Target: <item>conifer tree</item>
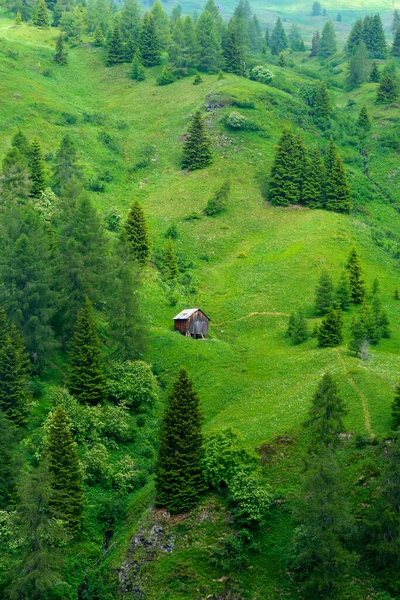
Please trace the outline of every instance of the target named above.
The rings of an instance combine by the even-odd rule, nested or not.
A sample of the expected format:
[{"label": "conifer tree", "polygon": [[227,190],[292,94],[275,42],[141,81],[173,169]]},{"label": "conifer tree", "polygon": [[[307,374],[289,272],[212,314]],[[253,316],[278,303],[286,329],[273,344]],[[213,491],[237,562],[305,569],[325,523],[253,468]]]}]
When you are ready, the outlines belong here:
[{"label": "conifer tree", "polygon": [[4,508],[11,503],[11,498],[14,491],[15,483],[17,472],[15,461],[15,454],[16,438],[14,429],[9,421],[0,408],[0,509]]},{"label": "conifer tree", "polygon": [[32,11],[32,17],[31,15],[33,25],[40,27],[49,27],[49,15],[45,0],[36,0],[35,4]]},{"label": "conifer tree", "polygon": [[327,177],[329,177],[332,172],[338,156],[338,152],[332,138],[330,138],[330,141],[326,152],[325,159],[325,165]]},{"label": "conifer tree", "polygon": [[319,383],[310,408],[308,414],[308,418],[305,425],[310,433],[310,441],[309,454],[318,454],[321,448],[337,449],[341,443],[339,434],[345,431],[345,427],[343,419],[347,412],[345,404],[339,394],[338,386],[330,373],[325,373]]},{"label": "conifer tree", "polygon": [[379,83],[381,76],[376,61],[374,61],[372,65],[371,71],[369,77],[369,81],[375,83]]},{"label": "conifer tree", "polygon": [[20,129],[13,137],[11,143],[12,147],[17,149],[21,154],[28,163],[31,156],[32,149],[27,138]]},{"label": "conifer tree", "polygon": [[287,37],[283,26],[281,18],[278,19],[272,32],[270,39],[270,43],[271,51],[273,55],[279,55],[283,50],[287,49],[288,45]]},{"label": "conifer tree", "polygon": [[193,85],[199,85],[204,82],[200,74],[198,73],[197,73],[193,81]]},{"label": "conifer tree", "polygon": [[322,12],[322,8],[320,3],[319,1],[315,1],[313,4],[312,9],[312,16],[320,16]]},{"label": "conifer tree", "polygon": [[7,203],[25,204],[29,198],[31,186],[26,159],[16,147],[12,147],[7,153],[2,164],[2,173],[0,179],[0,195],[2,202]]},{"label": "conifer tree", "polygon": [[394,56],[400,56],[400,25],[399,25],[396,30],[392,46],[391,53]]},{"label": "conifer tree", "polygon": [[32,184],[31,193],[32,197],[38,198],[45,189],[46,185],[45,178],[44,166],[40,144],[37,138],[35,138],[32,143],[30,165],[30,179]]},{"label": "conifer tree", "polygon": [[394,430],[398,430],[400,425],[400,385],[397,385],[395,389],[394,397],[392,405],[392,427]]},{"label": "conifer tree", "polygon": [[334,296],[334,287],[331,276],[330,276],[328,271],[324,269],[321,274],[316,288],[315,303],[315,308],[317,313],[322,315],[326,314],[333,304]]},{"label": "conifer tree", "polygon": [[382,23],[380,15],[378,13],[372,17],[372,19],[366,43],[368,49],[370,53],[373,58],[385,58],[387,54],[387,45],[385,37]]},{"label": "conifer tree", "polygon": [[302,343],[307,340],[309,336],[309,332],[306,320],[301,310],[296,313],[293,313],[290,315],[287,333],[287,335],[291,340],[293,344],[297,345]]},{"label": "conifer tree", "polygon": [[140,14],[141,10],[137,0],[124,0],[120,15],[120,27],[122,38],[131,48],[134,52],[130,58],[132,60],[133,55],[137,48],[141,22],[141,16]]},{"label": "conifer tree", "polygon": [[302,197],[302,187],[304,179],[304,173],[306,158],[304,143],[300,135],[292,132],[286,129],[283,133],[278,145],[269,181],[268,198],[272,205],[286,206],[300,202]]},{"label": "conifer tree", "polygon": [[363,346],[367,343],[368,337],[365,325],[363,319],[357,319],[352,323],[351,328],[351,337],[349,345],[349,349],[357,356],[361,355],[362,350]]},{"label": "conifer tree", "polygon": [[281,66],[279,67],[284,68],[286,66],[286,62],[285,57],[282,53],[279,55],[278,62],[278,66]]},{"label": "conifer tree", "polygon": [[337,156],[334,166],[327,180],[327,184],[325,188],[325,193],[326,209],[342,213],[349,213],[352,207],[351,198],[351,191],[347,181],[346,173],[340,156]]},{"label": "conifer tree", "polygon": [[343,271],[341,274],[338,285],[336,289],[335,296],[337,301],[339,301],[341,306],[344,311],[349,307],[351,298],[350,293],[350,288],[348,275],[347,271]]},{"label": "conifer tree", "polygon": [[290,49],[294,52],[304,52],[305,48],[304,43],[301,37],[299,26],[293,22],[289,35],[289,43]]},{"label": "conifer tree", "polygon": [[11,325],[9,334],[5,343],[0,350],[0,410],[2,410],[8,419],[18,426],[24,425],[27,419],[28,407],[27,377],[29,364],[22,339],[15,325]]},{"label": "conifer tree", "polygon": [[93,41],[94,46],[98,47],[102,47],[105,39],[103,31],[100,25],[97,25],[97,26],[94,32]]},{"label": "conifer tree", "polygon": [[362,270],[360,260],[356,248],[353,247],[350,253],[347,265],[351,296],[352,304],[362,304],[365,298],[366,294],[365,284],[362,275]]},{"label": "conifer tree", "polygon": [[55,53],[54,58],[55,61],[62,65],[66,65],[67,63],[67,53],[64,46],[64,40],[61,31],[57,39],[56,45],[56,49]]},{"label": "conifer tree", "polygon": [[125,58],[123,45],[121,35],[120,29],[119,22],[116,22],[113,29],[108,51],[107,62],[107,66],[112,66],[124,62]]},{"label": "conifer tree", "polygon": [[315,57],[318,55],[320,43],[320,36],[319,31],[318,31],[314,33],[312,39],[312,46],[310,55],[311,57]]},{"label": "conifer tree", "polygon": [[16,13],[15,20],[15,25],[18,26],[22,25],[22,17],[20,12],[19,11]]},{"label": "conifer tree", "polygon": [[348,71],[346,77],[346,84],[349,90],[360,85],[368,79],[369,73],[368,52],[365,44],[362,40],[359,45],[357,45],[351,53],[348,64]]},{"label": "conifer tree", "polygon": [[395,301],[400,300],[400,293],[398,288],[397,287],[394,293],[394,299],[397,300]]},{"label": "conifer tree", "polygon": [[160,447],[155,469],[156,493],[156,505],[167,509],[173,513],[179,513],[186,512],[194,507],[197,503],[204,487],[200,464],[202,448],[202,436],[201,429],[202,417],[199,406],[199,400],[185,368],[181,368],[178,378],[174,384],[164,415],[160,443]]},{"label": "conifer tree", "polygon": [[199,62],[198,66],[201,71],[210,72],[217,72],[221,64],[221,50],[219,37],[216,28],[215,23],[211,14],[208,10],[204,10],[196,24],[196,39],[198,50],[198,57]]},{"label": "conifer tree", "polygon": [[398,96],[398,87],[393,77],[392,78],[389,74],[385,74],[381,77],[377,92],[377,103],[393,102]]},{"label": "conifer tree", "polygon": [[334,54],[337,49],[336,36],[332,22],[328,21],[325,25],[322,31],[321,37],[318,54],[322,58],[327,58]]},{"label": "conifer tree", "polygon": [[58,406],[50,416],[45,447],[45,453],[51,478],[51,492],[49,504],[51,515],[56,519],[60,519],[66,522],[69,530],[74,533],[81,528],[83,513],[84,498],[82,474],[78,456],[71,432],[67,415],[62,407]]},{"label": "conifer tree", "polygon": [[137,262],[143,265],[147,262],[150,254],[150,249],[151,245],[146,221],[143,209],[138,200],[135,200],[132,205],[125,224],[125,229],[128,239],[132,256]]},{"label": "conifer tree", "polygon": [[364,28],[363,21],[360,17],[354,24],[351,31],[346,43],[346,51],[351,54],[355,48],[363,41],[363,34]]},{"label": "conifer tree", "polygon": [[6,314],[3,308],[1,306],[0,308],[0,351],[7,342],[8,338],[9,331]]},{"label": "conifer tree", "polygon": [[103,403],[107,395],[105,378],[102,365],[102,357],[95,319],[93,313],[93,308],[87,297],[84,304],[78,314],[75,326],[70,362],[70,392],[83,404],[89,404],[94,405]]},{"label": "conifer tree", "polygon": [[324,191],[325,171],[325,167],[318,147],[313,148],[307,161],[304,180],[302,187],[302,200],[305,206],[312,208],[321,208],[324,204]]},{"label": "conifer tree", "polygon": [[393,19],[391,29],[394,35],[397,30],[400,24],[400,11],[397,9],[395,9],[393,13]]},{"label": "conifer tree", "polygon": [[62,139],[55,157],[55,163],[53,177],[53,188],[56,194],[62,194],[71,179],[78,181],[81,179],[81,170],[79,167],[77,159],[77,152],[75,144],[71,136],[67,134]]},{"label": "conifer tree", "polygon": [[160,64],[161,55],[160,52],[160,47],[154,20],[152,14],[146,13],[143,18],[142,25],[139,36],[139,48],[142,64],[146,67],[151,67]]},{"label": "conifer tree", "polygon": [[144,81],[145,79],[145,70],[140,60],[140,55],[138,51],[137,51],[134,56],[132,62],[131,73],[131,77],[133,80],[140,81]]},{"label": "conifer tree", "polygon": [[227,34],[223,46],[223,53],[225,70],[240,76],[243,76],[245,72],[244,65],[245,63],[243,49],[234,21],[232,19],[229,24]]},{"label": "conifer tree", "polygon": [[322,321],[318,333],[318,345],[323,348],[340,346],[343,340],[343,314],[340,305],[335,306],[337,307],[331,307],[325,317]]},{"label": "conifer tree", "polygon": [[184,144],[183,152],[182,165],[182,169],[195,170],[204,168],[211,164],[213,159],[212,157],[211,142],[207,134],[202,116],[200,111],[197,111],[194,115],[188,129],[188,136]]},{"label": "conifer tree", "polygon": [[357,124],[359,128],[365,131],[369,131],[371,128],[371,122],[367,109],[365,105],[364,104],[360,110],[358,119]]},{"label": "conifer tree", "polygon": [[164,11],[160,0],[156,0],[153,4],[150,13],[153,18],[157,35],[159,42],[160,50],[166,50],[169,45],[171,36],[170,32],[170,28],[169,19],[167,15]]},{"label": "conifer tree", "polygon": [[174,83],[176,80],[175,76],[170,69],[168,65],[165,65],[156,80],[156,84],[160,86],[168,85]]},{"label": "conifer tree", "polygon": [[327,91],[326,82],[322,82],[318,85],[315,96],[314,111],[315,116],[324,120],[329,118],[333,111],[333,110],[328,90]]},{"label": "conifer tree", "polygon": [[176,256],[174,244],[173,240],[169,236],[166,246],[163,257],[163,261],[167,280],[175,280],[179,274],[179,270]]}]

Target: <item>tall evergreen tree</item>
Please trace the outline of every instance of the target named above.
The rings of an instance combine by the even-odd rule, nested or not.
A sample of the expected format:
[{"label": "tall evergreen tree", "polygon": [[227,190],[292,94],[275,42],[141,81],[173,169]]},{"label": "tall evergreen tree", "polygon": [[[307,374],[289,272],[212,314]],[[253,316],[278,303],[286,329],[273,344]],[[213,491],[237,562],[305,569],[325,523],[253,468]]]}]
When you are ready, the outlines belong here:
[{"label": "tall evergreen tree", "polygon": [[220,42],[213,18],[209,11],[204,10],[196,24],[196,38],[199,54],[199,62],[198,66],[200,70],[208,72],[217,72],[220,66],[221,60],[221,51]]},{"label": "tall evergreen tree", "polygon": [[295,204],[300,202],[302,197],[302,188],[304,177],[304,172],[306,157],[304,143],[300,135],[288,130],[284,130],[278,145],[269,181],[268,198],[273,205],[287,206],[290,204]]},{"label": "tall evergreen tree", "polygon": [[340,156],[337,156],[334,166],[327,180],[327,184],[325,188],[326,208],[335,212],[348,213],[350,212],[352,207],[351,198],[351,191],[347,181],[346,173]]},{"label": "tall evergreen tree", "polygon": [[45,0],[37,0],[33,8],[31,17],[33,25],[40,27],[49,27],[49,15]]},{"label": "tall evergreen tree", "polygon": [[322,13],[322,7],[319,1],[315,1],[313,4],[312,9],[312,16],[320,16]]},{"label": "tall evergreen tree", "polygon": [[345,431],[345,427],[343,419],[347,412],[345,404],[339,394],[338,387],[335,381],[329,373],[325,373],[318,386],[308,413],[308,418],[305,425],[310,433],[310,441],[309,454],[318,454],[321,448],[337,449],[341,443],[339,434]]},{"label": "tall evergreen tree", "polygon": [[334,298],[334,287],[332,279],[327,270],[325,268],[321,274],[316,288],[315,297],[315,308],[317,313],[322,315],[326,314],[333,304]]},{"label": "tall evergreen tree", "polygon": [[81,179],[81,171],[78,164],[77,157],[77,152],[75,144],[72,138],[67,134],[62,139],[58,150],[55,157],[55,163],[53,177],[53,189],[57,194],[61,194],[72,178],[78,181]]},{"label": "tall evergreen tree", "polygon": [[318,345],[323,348],[340,346],[343,340],[343,314],[340,305],[334,307],[332,306],[322,321],[318,331]]},{"label": "tall evergreen tree", "polygon": [[351,54],[357,46],[363,41],[363,34],[364,28],[363,21],[360,17],[354,24],[351,31],[346,43],[346,51]]},{"label": "tall evergreen tree", "polygon": [[399,25],[395,32],[395,34],[392,46],[391,53],[394,56],[400,56],[400,25]]},{"label": "tall evergreen tree", "polygon": [[136,52],[134,56],[132,61],[131,72],[131,77],[133,80],[140,81],[144,81],[145,79],[145,70],[141,62],[140,56],[139,52]]},{"label": "tall evergreen tree", "polygon": [[389,74],[385,74],[381,77],[377,92],[377,102],[379,103],[392,102],[397,99],[398,95],[398,87],[393,77],[392,78]]},{"label": "tall evergreen tree", "polygon": [[357,124],[359,128],[365,131],[369,131],[371,128],[371,122],[367,109],[365,105],[363,105],[360,110],[358,119]]},{"label": "tall evergreen tree", "polygon": [[16,446],[16,438],[14,428],[1,409],[0,410],[0,509],[4,509],[7,505],[11,503],[12,497],[14,492],[15,482],[17,474],[17,467],[15,454]]},{"label": "tall evergreen tree", "polygon": [[364,42],[362,40],[354,49],[350,55],[348,66],[348,71],[346,77],[346,84],[349,89],[356,87],[367,81],[369,74],[368,52]]},{"label": "tall evergreen tree", "polygon": [[94,31],[93,42],[94,46],[98,47],[102,47],[104,43],[105,37],[102,29],[99,24]]},{"label": "tall evergreen tree", "polygon": [[337,49],[336,36],[334,28],[332,22],[328,21],[325,25],[322,31],[321,37],[318,54],[322,58],[328,58],[335,53]]},{"label": "tall evergreen tree", "polygon": [[107,62],[107,66],[111,66],[122,63],[125,59],[125,55],[122,40],[120,29],[119,22],[117,21],[114,26],[111,37],[108,51]]},{"label": "tall evergreen tree", "polygon": [[351,326],[351,337],[349,345],[349,349],[357,356],[361,355],[363,348],[368,341],[367,331],[363,319],[355,319]]},{"label": "tall evergreen tree", "polygon": [[158,40],[159,40],[159,44],[160,50],[167,50],[169,46],[171,36],[170,29],[169,19],[167,15],[164,11],[160,0],[156,0],[152,6],[150,13],[152,15],[154,22]]},{"label": "tall evergreen tree", "polygon": [[303,40],[302,40],[299,26],[297,24],[293,23],[289,33],[288,39],[290,48],[294,52],[304,52],[305,48]]},{"label": "tall evergreen tree", "polygon": [[103,403],[107,395],[106,388],[106,380],[103,372],[102,357],[95,319],[94,320],[93,309],[90,301],[86,298],[85,302],[78,314],[75,326],[70,363],[71,378],[70,376],[70,391],[81,403],[94,405]]},{"label": "tall evergreen tree", "polygon": [[349,280],[351,294],[352,304],[362,304],[365,298],[366,294],[366,290],[364,281],[362,275],[362,269],[360,261],[359,256],[355,247],[353,247],[350,253],[347,265]]},{"label": "tall evergreen tree", "polygon": [[204,168],[211,164],[213,159],[212,156],[211,142],[207,134],[202,116],[200,111],[197,111],[194,115],[188,129],[188,136],[184,144],[182,162],[182,169],[195,170]]},{"label": "tall evergreen tree", "polygon": [[342,309],[345,310],[349,307],[350,303],[350,287],[348,275],[347,271],[342,271],[335,293],[336,300],[340,302]]},{"label": "tall evergreen tree", "polygon": [[24,425],[27,419],[28,407],[27,377],[29,364],[22,339],[15,325],[12,325],[6,342],[0,350],[0,410],[2,410],[8,419],[18,426]]},{"label": "tall evergreen tree", "polygon": [[13,203],[24,204],[28,201],[30,193],[31,185],[26,159],[17,148],[13,147],[7,152],[2,164],[2,172],[0,178],[0,195],[1,201],[7,204]]},{"label": "tall evergreen tree", "polygon": [[141,21],[139,4],[137,0],[124,0],[120,15],[120,27],[122,39],[127,45],[131,43],[132,45],[133,52],[135,52],[138,44]]},{"label": "tall evergreen tree", "polygon": [[317,56],[319,52],[320,42],[320,36],[319,31],[318,31],[313,34],[312,41],[312,46],[310,55],[311,57],[315,57]]},{"label": "tall evergreen tree", "polygon": [[290,315],[287,333],[287,336],[291,339],[292,343],[296,345],[300,344],[304,342],[308,339],[309,335],[309,331],[307,326],[307,322],[301,310],[296,313],[293,313]]},{"label": "tall evergreen tree", "polygon": [[321,82],[317,87],[315,96],[314,109],[314,113],[316,117],[324,120],[329,118],[333,111],[331,101],[327,87],[325,82]]},{"label": "tall evergreen tree", "polygon": [[143,18],[142,25],[139,36],[139,47],[142,64],[146,67],[151,67],[160,64],[161,56],[160,51],[160,47],[154,20],[152,14],[146,13]]},{"label": "tall evergreen tree", "polygon": [[30,179],[32,184],[31,193],[32,197],[38,198],[44,190],[46,186],[44,166],[40,144],[37,138],[35,138],[32,143],[31,151],[30,166]]},{"label": "tall evergreen tree", "polygon": [[203,439],[201,431],[202,417],[199,406],[199,400],[193,388],[192,382],[189,378],[186,369],[181,368],[178,378],[174,384],[164,415],[160,443],[160,447],[156,465],[156,505],[167,508],[171,513],[179,513],[188,511],[196,505],[203,490],[204,486],[200,465]]},{"label": "tall evergreen tree", "polygon": [[325,171],[325,167],[318,147],[315,147],[311,152],[306,165],[305,175],[302,187],[302,200],[305,206],[312,208],[319,208],[323,206],[324,202],[324,191]]},{"label": "tall evergreen tree", "polygon": [[373,58],[385,58],[387,54],[387,45],[384,33],[383,28],[382,22],[379,14],[377,14],[372,17],[372,20],[368,36],[366,43],[368,49],[370,53]]},{"label": "tall evergreen tree", "polygon": [[279,17],[271,34],[270,43],[271,51],[273,55],[278,55],[284,50],[288,47],[288,43],[287,38],[282,22],[281,18]]},{"label": "tall evergreen tree", "polygon": [[32,149],[27,138],[20,129],[13,137],[11,143],[12,147],[17,149],[21,154],[28,163],[31,156]]},{"label": "tall evergreen tree", "polygon": [[9,331],[6,314],[3,308],[1,306],[0,309],[0,351],[3,347],[3,346],[7,343]]},{"label": "tall evergreen tree", "polygon": [[381,76],[376,61],[374,61],[372,65],[371,71],[369,77],[369,81],[375,83],[379,83]]},{"label": "tall evergreen tree", "polygon": [[65,49],[63,35],[61,31],[57,39],[56,46],[56,52],[55,50],[54,60],[58,63],[62,65],[66,65],[67,63],[67,53]]},{"label": "tall evergreen tree", "polygon": [[125,224],[125,229],[129,243],[131,253],[134,259],[139,263],[143,265],[146,263],[149,257],[151,244],[147,224],[142,206],[141,205],[138,200],[135,200],[131,207],[127,220]]},{"label": "tall evergreen tree", "polygon": [[238,32],[232,19],[229,24],[227,34],[223,46],[223,54],[225,66],[225,70],[240,76],[244,76],[245,72],[244,63],[245,65],[244,55]]},{"label": "tall evergreen tree", "polygon": [[400,11],[397,9],[395,9],[393,13],[393,19],[391,29],[393,33],[394,35],[400,25]]},{"label": "tall evergreen tree", "polygon": [[81,467],[65,410],[59,405],[50,416],[45,447],[45,453],[51,478],[51,492],[49,504],[51,516],[66,522],[69,530],[74,533],[81,528],[83,514],[84,496]]}]

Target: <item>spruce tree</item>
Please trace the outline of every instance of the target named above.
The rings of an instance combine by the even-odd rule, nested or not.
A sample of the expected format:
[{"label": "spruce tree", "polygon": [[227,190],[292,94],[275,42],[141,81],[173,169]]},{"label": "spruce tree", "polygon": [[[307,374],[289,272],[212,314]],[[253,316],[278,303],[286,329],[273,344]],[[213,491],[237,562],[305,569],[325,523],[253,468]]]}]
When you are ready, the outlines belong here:
[{"label": "spruce tree", "polygon": [[367,46],[371,56],[374,58],[385,58],[387,54],[387,45],[383,28],[382,22],[379,14],[377,14],[372,17],[372,21]]},{"label": "spruce tree", "polygon": [[11,143],[12,147],[17,149],[21,154],[28,163],[31,156],[32,149],[27,138],[20,129],[13,137]]},{"label": "spruce tree", "polygon": [[301,310],[296,313],[292,313],[290,317],[288,326],[287,335],[291,340],[293,344],[297,345],[302,343],[307,340],[309,336],[309,332],[306,320]]},{"label": "spruce tree", "polygon": [[315,308],[317,313],[322,315],[326,314],[333,304],[334,298],[334,287],[331,276],[330,276],[328,271],[324,269],[321,274],[316,288],[315,297]]},{"label": "spruce tree", "polygon": [[202,116],[200,111],[197,111],[194,115],[188,129],[188,136],[184,144],[183,150],[182,165],[182,169],[195,170],[204,168],[212,163],[213,157],[212,158],[211,142],[207,134]]},{"label": "spruce tree", "polygon": [[201,71],[210,72],[217,72],[221,64],[221,47],[218,34],[213,17],[209,11],[204,10],[196,24],[196,39],[198,50],[198,67]]},{"label": "spruce tree", "polygon": [[141,62],[139,52],[137,51],[134,56],[132,61],[131,72],[131,77],[133,80],[140,81],[144,81],[145,79],[145,70]]},{"label": "spruce tree", "polygon": [[18,11],[16,14],[14,23],[15,23],[16,26],[18,26],[22,25],[22,17],[20,12]]},{"label": "spruce tree", "polygon": [[322,58],[328,58],[335,53],[337,49],[336,36],[332,22],[328,21],[325,25],[322,31],[318,54]]},{"label": "spruce tree", "polygon": [[8,204],[14,203],[19,204],[24,204],[28,201],[30,193],[31,185],[29,178],[29,173],[26,160],[17,148],[13,147],[7,153],[2,164],[2,173],[0,179],[0,196],[3,203]]},{"label": "spruce tree", "polygon": [[398,87],[396,83],[395,79],[388,74],[384,74],[381,78],[379,84],[377,92],[377,102],[380,103],[392,102],[397,99],[398,95]]},{"label": "spruce tree", "polygon": [[123,63],[125,59],[124,50],[121,35],[120,29],[119,22],[116,22],[113,29],[108,51],[107,62],[107,66],[112,66],[118,64]]},{"label": "spruce tree", "polygon": [[358,119],[357,124],[360,129],[365,131],[369,131],[371,128],[371,122],[367,109],[365,105],[364,104],[360,110]]},{"label": "spruce tree", "polygon": [[2,410],[8,419],[18,426],[24,425],[27,419],[28,407],[27,377],[29,364],[22,339],[15,325],[11,325],[9,334],[5,343],[0,350],[0,410]]},{"label": "spruce tree", "polygon": [[32,143],[31,151],[30,166],[30,178],[32,186],[31,189],[31,194],[34,198],[38,198],[43,191],[45,190],[46,186],[44,166],[40,144],[37,138],[35,138]]},{"label": "spruce tree", "polygon": [[325,188],[326,209],[342,213],[349,213],[352,207],[351,198],[351,191],[347,181],[346,173],[340,156],[337,156],[335,163],[329,177],[327,179],[327,184]]},{"label": "spruce tree", "polygon": [[329,178],[330,177],[332,172],[338,156],[338,152],[332,138],[330,138],[330,140],[325,156],[325,165],[327,178]]},{"label": "spruce tree", "polygon": [[335,294],[336,300],[340,302],[342,309],[345,310],[349,307],[351,298],[350,293],[350,287],[348,275],[347,271],[343,271],[340,277],[336,290]]},{"label": "spruce tree", "polygon": [[328,90],[325,82],[321,82],[317,87],[315,96],[314,109],[314,113],[316,117],[325,120],[329,118],[333,111],[333,110]]},{"label": "spruce tree", "polygon": [[153,17],[156,31],[160,46],[160,50],[164,51],[168,48],[170,41],[171,36],[170,31],[170,25],[168,16],[163,9],[162,5],[160,0],[156,0],[153,4],[150,13]]},{"label": "spruce tree", "polygon": [[365,298],[366,294],[366,290],[364,281],[362,275],[362,269],[359,257],[356,248],[353,247],[350,253],[347,265],[351,296],[352,304],[362,304]]},{"label": "spruce tree", "polygon": [[286,66],[286,62],[285,57],[282,53],[279,55],[278,62],[278,66],[282,68],[284,68]]},{"label": "spruce tree", "polygon": [[97,25],[97,26],[94,32],[93,41],[94,46],[98,47],[102,47],[105,39],[103,31],[100,25]]},{"label": "spruce tree", "polygon": [[[134,53],[136,50],[138,43],[141,21],[141,9],[137,0],[124,0],[120,15],[120,29],[123,40],[132,46]],[[132,61],[133,53],[130,59]]]},{"label": "spruce tree", "polygon": [[325,373],[319,383],[311,405],[305,425],[310,433],[310,441],[309,454],[318,454],[321,448],[337,449],[341,443],[339,434],[345,431],[345,427],[343,419],[347,412],[346,406],[339,394],[338,386],[330,373]]},{"label": "spruce tree", "polygon": [[179,269],[175,251],[174,242],[169,236],[166,246],[163,257],[163,261],[166,277],[169,280],[175,280],[179,273]]},{"label": "spruce tree", "polygon": [[92,307],[90,302],[87,297],[84,304],[78,313],[74,331],[70,361],[70,392],[83,404],[97,405],[103,403],[107,394],[105,377],[103,372],[102,359],[102,354]]},{"label": "spruce tree", "polygon": [[278,145],[269,180],[268,194],[268,198],[272,205],[289,206],[287,205],[300,203],[302,198],[302,188],[304,180],[304,173],[306,161],[306,154],[303,140],[300,135],[286,129],[283,133]]},{"label": "spruce tree", "polygon": [[143,265],[146,264],[149,257],[151,244],[144,212],[142,207],[138,200],[135,200],[132,205],[125,224],[125,229],[128,239],[132,256],[137,262]]},{"label": "spruce tree", "polygon": [[7,505],[11,504],[12,497],[14,490],[17,473],[15,454],[16,446],[16,437],[14,428],[1,409],[0,410],[0,509],[4,509]]},{"label": "spruce tree", "polygon": [[395,9],[393,15],[393,19],[391,29],[393,34],[395,34],[397,30],[400,25],[400,11],[397,9]]},{"label": "spruce tree", "polygon": [[37,0],[33,8],[31,17],[33,25],[40,27],[49,27],[49,15],[45,0]]},{"label": "spruce tree", "polygon": [[64,46],[64,40],[61,31],[57,39],[56,46],[56,52],[55,50],[54,60],[58,63],[62,65],[66,65],[67,63],[67,53]]},{"label": "spruce tree", "polygon": [[199,73],[197,73],[193,81],[193,85],[197,85],[195,86],[202,84],[203,82],[204,81]]},{"label": "spruce tree", "polygon": [[394,430],[398,430],[400,426],[400,385],[397,385],[395,389],[394,397],[392,405],[392,427]]},{"label": "spruce tree", "polygon": [[371,71],[369,77],[369,81],[373,83],[379,83],[381,77],[377,63],[374,61],[372,65]]},{"label": "spruce tree", "polygon": [[84,495],[81,469],[77,452],[73,439],[68,419],[64,409],[59,405],[50,416],[45,447],[45,455],[48,465],[48,469],[51,474],[51,492],[49,504],[51,515],[56,519],[60,519],[66,522],[69,530],[74,533],[81,528],[83,515]]},{"label": "spruce tree", "polygon": [[312,46],[310,55],[311,57],[315,57],[318,55],[320,43],[320,36],[319,31],[318,31],[314,33],[312,39]]},{"label": "spruce tree", "polygon": [[362,350],[368,339],[366,328],[363,319],[357,319],[352,323],[351,328],[351,337],[349,345],[349,349],[357,356],[361,355]]},{"label": "spruce tree", "polygon": [[151,67],[160,64],[161,57],[160,46],[154,21],[153,16],[147,12],[143,18],[142,25],[139,36],[139,48],[142,64],[146,67]]},{"label": "spruce tree", "polygon": [[0,309],[0,351],[7,342],[8,340],[9,329],[8,326],[6,314],[3,308],[1,306]]},{"label": "spruce tree", "polygon": [[175,76],[172,72],[168,65],[165,65],[161,71],[159,75],[156,80],[156,84],[160,86],[168,85],[174,83],[176,80]]},{"label": "spruce tree", "polygon": [[56,194],[62,194],[71,179],[78,181],[81,179],[81,170],[78,164],[76,145],[70,135],[66,134],[62,139],[58,150],[55,156],[55,161],[53,177],[53,188]]},{"label": "spruce tree", "polygon": [[229,24],[227,34],[223,46],[223,53],[225,69],[228,72],[241,76],[245,75],[245,61],[243,49],[235,23],[231,20]]},{"label": "spruce tree", "polygon": [[313,148],[307,161],[304,180],[302,187],[302,200],[305,206],[314,209],[323,207],[324,201],[324,191],[325,171],[325,167],[318,147]]},{"label": "spruce tree", "polygon": [[363,34],[364,28],[363,21],[360,17],[354,24],[351,31],[346,43],[346,51],[351,54],[355,48],[363,41]]},{"label": "spruce tree", "polygon": [[319,1],[315,1],[313,4],[312,9],[312,16],[320,16],[322,12],[322,8],[320,3]]},{"label": "spruce tree", "polygon": [[199,400],[192,383],[185,368],[181,368],[178,378],[174,384],[164,415],[160,440],[160,446],[155,471],[156,493],[156,505],[167,509],[172,513],[179,513],[186,512],[196,505],[204,488],[200,464],[202,449],[202,434],[201,430],[202,418],[199,406]]},{"label": "spruce tree", "polygon": [[343,314],[340,305],[335,306],[337,307],[331,307],[321,323],[318,333],[318,345],[323,348],[340,346],[343,340]]},{"label": "spruce tree", "polygon": [[396,30],[392,46],[391,53],[394,56],[400,56],[400,24]]},{"label": "spruce tree", "polygon": [[359,86],[367,80],[369,75],[369,71],[368,52],[364,42],[362,40],[359,45],[354,49],[350,55],[348,65],[348,71],[346,77],[346,84],[348,89],[352,89]]},{"label": "spruce tree", "polygon": [[287,49],[288,45],[287,37],[283,26],[281,18],[278,19],[272,32],[270,39],[270,43],[271,51],[273,55],[279,55],[283,50]]}]

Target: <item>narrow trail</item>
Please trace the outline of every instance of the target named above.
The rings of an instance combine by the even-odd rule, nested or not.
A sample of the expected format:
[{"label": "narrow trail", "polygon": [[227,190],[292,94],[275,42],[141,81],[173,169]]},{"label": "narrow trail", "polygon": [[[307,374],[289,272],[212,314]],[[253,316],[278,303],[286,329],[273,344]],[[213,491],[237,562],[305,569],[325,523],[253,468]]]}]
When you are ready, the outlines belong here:
[{"label": "narrow trail", "polygon": [[375,436],[371,426],[370,416],[367,399],[365,395],[359,388],[349,373],[346,365],[342,357],[338,348],[335,348],[339,361],[343,368],[344,373],[348,381],[353,388],[355,392],[359,395],[362,401],[362,405],[365,421],[365,426],[370,438],[374,438]]},{"label": "narrow trail", "polygon": [[259,316],[259,315],[283,317],[290,317],[290,314],[285,313],[281,312],[251,312],[246,315],[241,317],[220,323],[214,324],[217,328],[218,327],[225,325],[229,323],[245,320],[254,316]]}]

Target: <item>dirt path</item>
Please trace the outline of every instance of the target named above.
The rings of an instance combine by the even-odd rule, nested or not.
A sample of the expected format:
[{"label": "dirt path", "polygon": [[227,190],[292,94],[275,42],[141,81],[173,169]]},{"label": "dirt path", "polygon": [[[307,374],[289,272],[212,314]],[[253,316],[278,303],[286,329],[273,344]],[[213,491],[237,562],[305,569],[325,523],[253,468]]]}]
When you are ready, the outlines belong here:
[{"label": "dirt path", "polygon": [[365,395],[359,388],[349,373],[346,365],[342,357],[338,348],[335,348],[339,361],[343,368],[344,373],[348,381],[355,391],[360,397],[362,401],[362,405],[365,421],[365,426],[368,433],[371,438],[375,437],[371,427],[370,415],[368,407],[368,403],[367,399]]}]

